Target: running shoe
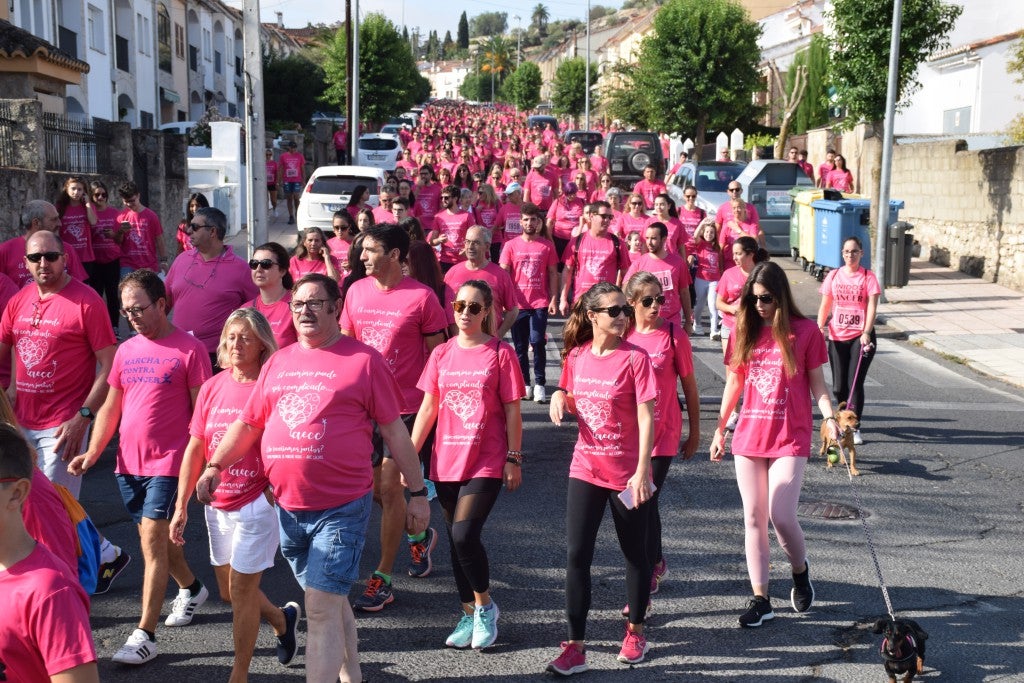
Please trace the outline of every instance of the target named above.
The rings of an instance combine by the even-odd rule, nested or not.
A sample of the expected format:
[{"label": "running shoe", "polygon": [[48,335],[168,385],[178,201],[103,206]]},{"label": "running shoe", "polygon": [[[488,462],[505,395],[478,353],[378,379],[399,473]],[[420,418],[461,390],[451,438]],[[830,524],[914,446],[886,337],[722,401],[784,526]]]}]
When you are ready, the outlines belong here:
[{"label": "running shoe", "polygon": [[535,403],[542,404],[547,403],[548,399],[546,391],[546,387],[543,385],[535,385],[533,389],[533,399]]},{"label": "running shoe", "polygon": [[143,629],[135,629],[121,648],[112,656],[112,661],[123,664],[138,665],[149,662],[158,655],[156,641],[152,641]]},{"label": "running shoe", "polygon": [[652,572],[650,593],[653,595],[658,592],[662,580],[666,577],[668,573],[667,562],[663,557],[659,562],[655,564]]},{"label": "running shoe", "polygon": [[375,574],[370,577],[367,583],[367,587],[364,593],[355,601],[354,606],[356,609],[367,612],[377,612],[382,610],[384,606],[394,601],[394,598],[391,585],[385,582],[383,578]]},{"label": "running shoe", "polygon": [[477,605],[474,610],[472,644],[473,649],[483,649],[490,646],[496,641],[498,633],[496,624],[501,613],[496,603],[492,601],[489,606]]},{"label": "running shoe", "polygon": [[297,653],[298,647],[296,635],[297,624],[301,616],[301,608],[299,604],[295,602],[288,602],[286,605],[280,608],[284,614],[286,626],[285,633],[277,637],[278,643],[276,650],[277,658],[282,665],[289,665]]},{"label": "running shoe", "polygon": [[853,435],[854,445],[863,445],[864,441],[860,430],[854,430]]},{"label": "running shoe", "polygon": [[808,611],[813,604],[815,596],[815,591],[810,579],[809,570],[809,561],[805,560],[806,568],[804,572],[800,574],[793,574],[793,587],[791,591],[791,605],[796,612],[801,613]]},{"label": "running shoe", "polygon": [[180,589],[172,604],[171,611],[164,623],[170,627],[176,627],[185,626],[191,623],[196,609],[204,603],[210,595],[205,585],[201,585],[198,593],[193,595],[188,588]]},{"label": "running shoe", "polygon": [[703,336],[705,333],[704,327],[702,325],[695,323],[693,326],[693,334],[696,336]]},{"label": "running shoe", "polygon": [[93,593],[95,595],[106,593],[110,588],[114,579],[127,567],[131,560],[131,556],[125,551],[121,549],[115,559],[107,563],[101,564],[98,577],[96,588]]},{"label": "running shoe", "polygon": [[620,652],[617,657],[619,662],[630,664],[635,664],[643,661],[645,656],[649,650],[649,644],[644,636],[638,633],[631,631],[627,628]]},{"label": "running shoe", "polygon": [[747,609],[739,618],[739,624],[743,627],[757,627],[761,626],[763,622],[774,618],[774,614],[769,599],[761,596],[755,596],[750,601]]},{"label": "running shoe", "polygon": [[471,646],[474,633],[474,615],[463,613],[456,627],[446,640],[446,646],[451,648],[462,649],[468,648]]},{"label": "running shoe", "polygon": [[[653,611],[653,601],[649,600],[646,608],[645,615],[645,620],[650,617]],[[622,609],[621,612],[622,616],[628,617],[630,613],[628,602]]]},{"label": "running shoe", "polygon": [[569,676],[578,673],[584,672],[588,670],[585,651],[582,646],[566,642],[562,642],[560,646],[563,648],[562,653],[555,659],[548,664],[547,671],[564,676]]},{"label": "running shoe", "polygon": [[428,527],[425,533],[425,538],[421,541],[410,541],[409,545],[411,556],[411,562],[408,571],[409,576],[416,578],[423,578],[428,576],[432,570],[431,554],[437,543],[437,532],[432,528]]}]

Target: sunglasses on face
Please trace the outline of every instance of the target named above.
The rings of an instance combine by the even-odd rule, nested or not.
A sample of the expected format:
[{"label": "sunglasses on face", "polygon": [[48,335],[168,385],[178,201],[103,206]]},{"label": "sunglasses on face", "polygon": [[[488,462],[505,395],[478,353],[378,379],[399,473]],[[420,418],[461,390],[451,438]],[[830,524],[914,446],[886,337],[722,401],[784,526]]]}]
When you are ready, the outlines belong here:
[{"label": "sunglasses on face", "polygon": [[730,193],[741,192],[742,188],[737,187],[735,188],[728,188],[728,192]]},{"label": "sunglasses on face", "polygon": [[461,300],[455,300],[452,304],[455,312],[460,314],[467,310],[472,315],[477,315],[484,309],[484,305],[478,302],[468,302]]},{"label": "sunglasses on face", "polygon": [[26,259],[32,263],[37,264],[43,259],[50,263],[56,262],[58,260],[63,256],[63,252],[45,252],[41,253],[36,253],[26,254]]},{"label": "sunglasses on face", "polygon": [[108,195],[107,193],[97,192],[98,193],[94,193],[93,197],[96,199],[105,199],[109,196]]},{"label": "sunglasses on face", "polygon": [[643,307],[647,308],[651,308],[656,301],[658,305],[664,305],[666,299],[664,295],[658,295],[656,296],[649,296],[642,298],[640,302]]},{"label": "sunglasses on face", "polygon": [[631,317],[634,315],[634,311],[633,307],[627,304],[628,305],[619,305],[590,309],[595,312],[605,312],[612,318],[616,318],[623,314],[627,317]]},{"label": "sunglasses on face", "polygon": [[632,206],[642,206],[643,204],[643,202],[636,201],[632,201],[628,203]]},{"label": "sunglasses on face", "polygon": [[687,194],[683,196],[685,197],[683,198],[690,199],[694,199],[698,196],[695,194]]},{"label": "sunglasses on face", "polygon": [[747,298],[752,303],[761,303],[767,305],[775,303],[776,299],[774,295],[770,294],[764,294],[760,295],[752,294]]},{"label": "sunglasses on face", "polygon": [[248,262],[250,269],[254,271],[260,269],[268,270],[277,264],[273,259],[261,259],[259,260],[253,259]]}]

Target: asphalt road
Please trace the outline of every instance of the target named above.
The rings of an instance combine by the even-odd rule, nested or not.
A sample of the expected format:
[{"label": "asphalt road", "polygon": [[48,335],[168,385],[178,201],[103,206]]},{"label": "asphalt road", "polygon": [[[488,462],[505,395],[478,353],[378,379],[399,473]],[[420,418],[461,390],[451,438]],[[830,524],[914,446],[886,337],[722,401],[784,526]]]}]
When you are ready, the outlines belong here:
[{"label": "asphalt road", "polygon": [[[606,518],[593,568],[594,600],[588,628],[590,681],[885,681],[876,637],[869,628],[886,610],[861,521],[820,517],[823,502],[863,509],[897,615],[915,618],[931,634],[923,681],[1024,681],[1024,628],[1021,458],[1024,399],[1020,390],[1001,385],[894,338],[882,338],[868,381],[864,430],[866,444],[857,450],[861,476],[854,480],[815,457],[806,473],[801,502],[818,601],[809,613],[797,616],[790,610],[788,565],[774,541],[771,595],[777,618],[760,629],[741,630],[735,621],[748,599],[740,505],[730,461],[709,463],[707,449],[723,384],[720,347],[706,338],[694,340],[696,370],[702,401],[702,446],[694,460],[675,462],[661,497],[668,575],[655,599],[647,634],[652,647],[646,662],[629,668],[614,660],[622,637],[623,565],[610,521]],[[402,554],[395,575],[396,601],[379,614],[358,616],[363,673],[367,681],[538,680],[566,634],[564,615],[565,477],[576,431],[572,423],[556,429],[547,418],[547,407],[524,402],[524,482],[521,490],[501,496],[484,532],[492,567],[492,592],[502,611],[497,645],[483,653],[447,650],[442,643],[456,622],[458,606],[439,509],[434,505],[434,524],[441,532],[433,574],[424,580],[407,578]],[[114,485],[110,453],[86,480],[81,499],[103,531],[136,557],[108,594],[93,600],[92,619],[102,679],[146,682],[227,680],[232,655],[230,607],[211,598],[188,627],[158,629],[159,658],[139,669],[112,664],[109,658],[136,625],[142,566],[137,539]],[[275,661],[273,633],[264,625],[252,668],[252,681],[299,681],[304,675],[302,654],[287,670]],[[193,569],[213,586],[198,506],[192,512],[186,550]],[[264,591],[279,605],[302,595],[281,558],[263,580]],[[816,283],[785,260],[800,306],[811,316],[817,309]],[[376,514],[362,562],[367,576],[377,559]],[[549,353],[549,383],[556,381],[554,346]]]}]

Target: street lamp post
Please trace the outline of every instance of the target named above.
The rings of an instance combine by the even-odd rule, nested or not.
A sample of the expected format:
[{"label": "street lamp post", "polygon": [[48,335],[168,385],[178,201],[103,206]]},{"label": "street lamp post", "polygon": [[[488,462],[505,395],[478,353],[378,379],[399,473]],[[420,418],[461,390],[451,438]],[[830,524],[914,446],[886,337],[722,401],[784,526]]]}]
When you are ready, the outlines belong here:
[{"label": "street lamp post", "polygon": [[590,0],[587,1],[587,12],[586,19],[587,23],[586,40],[586,44],[585,89],[585,123],[584,130],[590,130],[590,86],[589,82],[590,72],[590,55],[591,45],[590,41],[591,31],[591,24],[590,17],[591,7]]},{"label": "street lamp post", "polygon": [[513,17],[517,22],[518,26],[517,35],[517,63],[516,61],[517,69],[521,64],[521,17],[517,15]]}]

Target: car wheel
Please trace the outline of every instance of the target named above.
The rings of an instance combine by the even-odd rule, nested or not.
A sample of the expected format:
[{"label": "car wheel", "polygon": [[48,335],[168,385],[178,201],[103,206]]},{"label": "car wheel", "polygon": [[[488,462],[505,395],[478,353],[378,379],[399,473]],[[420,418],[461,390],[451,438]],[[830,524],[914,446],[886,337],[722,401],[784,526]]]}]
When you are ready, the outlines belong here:
[{"label": "car wheel", "polygon": [[651,163],[651,156],[645,152],[635,152],[629,159],[628,163],[630,168],[637,172],[642,174],[643,170]]}]

